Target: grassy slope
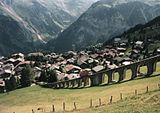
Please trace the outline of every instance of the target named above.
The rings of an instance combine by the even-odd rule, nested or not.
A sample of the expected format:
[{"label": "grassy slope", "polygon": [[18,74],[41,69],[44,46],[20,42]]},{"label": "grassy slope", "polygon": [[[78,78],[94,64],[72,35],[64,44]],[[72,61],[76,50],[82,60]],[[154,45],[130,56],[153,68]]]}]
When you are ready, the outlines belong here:
[{"label": "grassy slope", "polygon": [[[109,97],[112,95],[114,97],[113,101],[116,102],[119,100],[119,96],[122,92],[124,97],[133,96],[134,94],[134,90],[137,89],[139,94],[140,93],[144,93],[146,90],[146,86],[148,85],[150,90],[154,90],[158,88],[158,86],[156,85],[160,83],[160,76],[153,76],[153,77],[141,79],[134,80],[129,82],[125,82],[120,84],[117,84],[106,86],[88,88],[80,89],[64,89],[56,90],[52,89],[42,88],[38,86],[34,86],[23,89],[19,89],[15,91],[11,92],[7,94],[0,94],[0,113],[11,113],[15,111],[17,112],[15,113],[26,113],[31,112],[31,109],[33,109],[38,113],[40,113],[36,110],[39,106],[45,108],[48,113],[51,109],[51,105],[54,104],[57,112],[62,110],[62,102],[66,102],[66,109],[68,110],[72,110],[73,108],[73,102],[77,102],[77,108],[80,109],[84,109],[89,107],[90,98],[91,99],[93,99],[93,104],[94,106],[98,105],[98,99],[100,98],[102,99],[102,103],[106,103],[109,102]],[[120,112],[122,111],[117,111],[117,109],[123,109],[124,106],[125,108],[127,103],[130,106],[127,106],[126,111],[128,110],[128,112],[134,108],[136,108],[137,106],[136,106],[131,107],[134,100],[128,100],[123,103],[123,102],[119,105],[108,106],[103,109],[96,109],[86,110],[86,113],[91,112],[96,112],[104,113],[109,110],[107,109],[113,110],[113,112]],[[160,64],[157,65],[157,71],[159,71],[153,75],[160,73]],[[139,110],[143,104],[136,102],[135,101],[135,105],[138,103],[138,105]],[[145,108],[149,109],[150,105],[151,104],[149,104],[144,107]],[[157,105],[158,106],[160,107],[160,104]],[[154,108],[156,111],[156,106]],[[85,112],[85,110],[81,112]]]},{"label": "grassy slope", "polygon": [[156,90],[158,91],[148,92],[150,93],[141,94],[136,96],[128,97],[130,98],[125,98],[124,100],[116,102],[112,104],[103,106],[101,107],[89,109],[73,111],[73,113],[160,113],[160,91]]}]

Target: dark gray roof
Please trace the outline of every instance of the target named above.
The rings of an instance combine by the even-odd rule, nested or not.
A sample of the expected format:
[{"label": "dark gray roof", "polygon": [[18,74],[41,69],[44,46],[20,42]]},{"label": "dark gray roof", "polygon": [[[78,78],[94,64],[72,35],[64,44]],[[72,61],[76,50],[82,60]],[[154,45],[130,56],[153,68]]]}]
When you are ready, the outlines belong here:
[{"label": "dark gray roof", "polygon": [[95,72],[98,72],[104,70],[106,68],[104,66],[100,65],[97,66],[91,69]]}]

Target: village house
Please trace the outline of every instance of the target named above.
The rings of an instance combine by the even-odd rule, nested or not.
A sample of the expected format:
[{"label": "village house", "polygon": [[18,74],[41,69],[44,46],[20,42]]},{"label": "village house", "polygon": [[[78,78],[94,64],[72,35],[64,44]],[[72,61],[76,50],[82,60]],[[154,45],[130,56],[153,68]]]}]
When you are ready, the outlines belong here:
[{"label": "village house", "polygon": [[88,76],[92,75],[92,70],[88,68],[84,69],[81,70],[79,75],[81,76],[79,77]]},{"label": "village house", "polygon": [[160,54],[160,48],[158,48],[157,51],[158,54]]},{"label": "village house", "polygon": [[106,68],[102,65],[98,65],[98,66],[92,68],[92,71],[95,73],[99,72],[104,70]]},{"label": "village house", "polygon": [[11,58],[18,59],[19,58],[24,59],[24,54],[20,53],[16,53],[16,54],[11,55]]},{"label": "village house", "polygon": [[1,69],[3,70],[0,69],[0,78],[6,79],[4,78],[10,78],[12,74],[13,75],[14,75],[14,71],[9,70],[5,70]]},{"label": "village house", "polygon": [[13,64],[15,61],[15,59],[11,58],[7,60],[6,59],[5,64]]},{"label": "village house", "polygon": [[55,70],[57,75],[57,80],[60,81],[64,81],[65,73],[60,72],[59,70]]},{"label": "village house", "polygon": [[48,54],[44,56],[44,60],[49,62],[53,62],[50,60],[52,60],[52,56],[49,54]]},{"label": "village house", "polygon": [[32,61],[41,61],[41,63],[44,59],[44,54],[40,52],[36,52],[38,53],[29,53],[26,57],[25,59]]},{"label": "village house", "polygon": [[66,59],[61,56],[59,56],[56,60],[55,58],[56,63],[59,62],[61,62],[65,60]]},{"label": "village house", "polygon": [[34,67],[33,70],[34,78],[36,78],[40,77],[42,70],[42,69],[38,67]]},{"label": "village house", "polygon": [[117,65],[113,63],[114,64],[107,65],[109,66],[106,68],[110,69],[114,69],[119,67]]},{"label": "village house", "polygon": [[127,48],[127,43],[124,43],[124,42],[120,44],[120,47],[125,48]]},{"label": "village house", "polygon": [[67,53],[63,54],[63,57],[66,59],[68,59],[72,58],[77,55],[77,53],[72,51],[68,51]]},{"label": "village house", "polygon": [[24,58],[12,58],[8,59],[5,63],[6,64],[13,64],[15,66],[19,64],[19,63],[24,61]]},{"label": "village house", "polygon": [[75,75],[75,73],[78,74],[80,73],[81,69],[80,67],[70,64],[69,64],[65,66],[64,69],[66,73],[70,74],[74,73]]},{"label": "village house", "polygon": [[70,80],[78,78],[80,78],[80,75],[78,74],[72,73],[70,74],[65,74],[64,79],[65,80]]},{"label": "village house", "polygon": [[115,38],[114,41],[114,47],[118,47],[120,44],[121,38]]},{"label": "village house", "polygon": [[118,66],[122,65],[122,62],[125,61],[123,57],[117,57],[113,59],[114,64],[118,65]]},{"label": "village house", "polygon": [[[21,76],[21,73],[24,67],[26,67],[26,66],[31,64],[31,61],[24,61],[22,62],[21,62],[17,65],[14,67],[14,71],[17,76]],[[33,60],[32,63],[34,64]]]},{"label": "village house", "polygon": [[67,59],[67,64],[71,64],[75,65],[76,63],[76,59],[72,57],[73,58]]},{"label": "village house", "polygon": [[0,62],[3,62],[5,58],[4,56],[0,56]]},{"label": "village house", "polygon": [[88,63],[84,61],[78,61],[79,62],[75,63],[83,69],[88,68],[90,67]]},{"label": "village house", "polygon": [[141,50],[141,48],[142,50],[144,45],[143,41],[136,41],[135,44],[135,49]]},{"label": "village house", "polygon": [[6,86],[5,82],[11,78],[11,76],[15,74],[14,68],[13,64],[4,64],[6,65],[2,65],[2,67],[0,69],[0,93],[6,92],[5,88]]},{"label": "village house", "polygon": [[89,58],[89,55],[84,53],[83,55],[83,52],[82,52],[80,53],[79,54],[79,55],[76,61],[76,64],[82,68],[85,69],[83,68],[88,68],[89,66],[87,62]]},{"label": "village house", "polygon": [[127,49],[128,48],[118,47],[117,48],[118,53],[119,52],[123,52],[124,53]]},{"label": "village house", "polygon": [[2,62],[0,62],[0,68],[5,64]]}]

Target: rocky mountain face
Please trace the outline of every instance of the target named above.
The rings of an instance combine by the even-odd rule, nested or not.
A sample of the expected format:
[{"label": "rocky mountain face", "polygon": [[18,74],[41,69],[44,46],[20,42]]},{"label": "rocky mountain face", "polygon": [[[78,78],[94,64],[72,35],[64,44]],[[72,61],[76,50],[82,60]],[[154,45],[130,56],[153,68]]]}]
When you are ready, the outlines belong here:
[{"label": "rocky mountain face", "polygon": [[40,44],[44,44],[44,42],[41,36],[37,33],[35,29],[34,29],[30,26],[21,18],[16,14],[13,9],[9,7],[8,2],[0,1],[0,55],[8,55],[15,52],[28,52],[32,50],[36,50],[33,48],[37,46]]},{"label": "rocky mountain face", "polygon": [[70,25],[84,12],[90,7],[92,3],[96,2],[98,0],[13,0],[12,5],[11,5],[17,14],[36,29],[37,29],[40,34],[44,36],[44,40],[47,41],[53,38],[58,37],[56,36],[60,33]]},{"label": "rocky mountain face", "polygon": [[39,45],[43,45],[49,40],[52,38],[56,37],[58,33],[62,32],[65,29],[72,23],[85,11],[90,7],[92,3],[98,1],[96,0],[44,0],[0,0],[0,20],[1,18],[0,25],[0,55],[8,55],[15,52],[25,52],[34,51],[37,47],[39,50]]},{"label": "rocky mountain face", "polygon": [[62,32],[56,39],[49,42],[48,41],[47,47],[51,50],[58,52],[62,52],[70,50],[74,48],[79,49],[87,46],[92,45],[98,42],[102,42],[111,38],[138,24],[143,24],[160,15],[160,8],[159,1],[153,0],[142,0],[144,1],[138,0],[102,0],[98,2],[97,2],[90,7],[80,18],[67,29]]}]

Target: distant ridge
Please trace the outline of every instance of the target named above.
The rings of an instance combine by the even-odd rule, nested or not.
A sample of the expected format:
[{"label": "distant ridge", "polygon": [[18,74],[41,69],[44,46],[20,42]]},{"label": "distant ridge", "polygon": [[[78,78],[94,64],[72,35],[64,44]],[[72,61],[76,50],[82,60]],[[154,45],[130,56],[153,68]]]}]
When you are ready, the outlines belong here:
[{"label": "distant ridge", "polygon": [[113,1],[106,0],[102,0],[92,5],[80,18],[67,29],[62,32],[58,37],[58,38],[49,42],[48,43],[46,48],[52,51],[60,52],[64,52],[73,49],[73,45],[77,50],[83,48],[87,46],[93,45],[99,42],[103,42],[110,39],[111,38],[122,33],[128,29],[138,24],[143,24],[147,22],[160,15],[160,6],[159,4],[155,5],[149,4],[150,2],[149,1],[145,1],[139,2],[141,0],[137,1],[133,1],[131,0],[127,2],[124,2],[127,0],[120,0],[119,2],[115,2],[118,0],[111,0]]}]

